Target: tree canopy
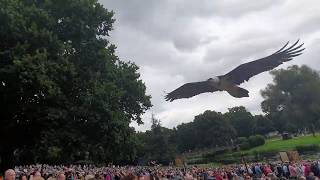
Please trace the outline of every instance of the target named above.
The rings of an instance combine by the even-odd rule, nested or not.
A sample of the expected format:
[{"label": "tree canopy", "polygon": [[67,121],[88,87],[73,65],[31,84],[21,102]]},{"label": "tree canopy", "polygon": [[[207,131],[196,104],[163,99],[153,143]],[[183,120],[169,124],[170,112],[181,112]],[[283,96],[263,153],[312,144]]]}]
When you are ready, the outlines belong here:
[{"label": "tree canopy", "polygon": [[305,128],[306,128],[313,132],[319,128],[320,96],[320,77],[318,72],[304,65],[300,67],[295,65],[285,70],[284,69],[276,70],[271,72],[274,78],[273,83],[268,85],[267,88],[261,91],[264,100],[261,105],[262,109],[267,115],[268,117],[272,119],[275,126],[278,130],[296,132]]},{"label": "tree canopy", "polygon": [[[95,0],[32,0],[28,1],[16,0],[0,0],[0,100],[0,138],[1,142],[0,153],[2,167],[7,166],[13,162],[13,153],[20,153],[20,163],[31,163],[36,160],[42,162],[50,161],[50,157],[56,161],[73,161],[87,159],[98,161],[102,159],[106,161],[119,161],[124,159],[127,152],[118,151],[127,146],[134,131],[129,125],[132,120],[142,124],[141,116],[151,105],[149,96],[145,95],[146,88],[140,77],[137,66],[133,63],[121,61],[115,54],[116,47],[108,41],[109,33],[112,29],[113,20],[113,12],[107,10]],[[113,156],[116,152],[117,156]]]},{"label": "tree canopy", "polygon": [[246,108],[242,106],[237,106],[239,107],[234,107],[229,109],[229,110],[225,115],[229,120],[231,125],[235,128],[237,135],[237,136],[244,137],[248,137],[253,134],[254,120],[252,114],[246,110]]},{"label": "tree canopy", "polygon": [[[182,124],[177,126],[177,141],[179,150],[183,152],[191,150],[198,149],[210,148],[218,146],[225,146],[230,144],[232,139],[235,135],[235,130],[223,115],[224,114],[208,110],[203,113],[196,116],[195,117],[193,122]],[[223,136],[220,135],[223,134]]]},{"label": "tree canopy", "polygon": [[175,130],[169,129],[161,126],[161,120],[157,119],[156,119],[153,115],[151,119],[152,123],[151,130],[149,130],[144,133],[140,134],[140,137],[142,141],[141,149],[139,149],[140,154],[140,158],[143,160],[140,162],[145,164],[151,161],[157,160],[157,163],[165,164],[168,164],[173,161],[177,152],[175,137]]}]

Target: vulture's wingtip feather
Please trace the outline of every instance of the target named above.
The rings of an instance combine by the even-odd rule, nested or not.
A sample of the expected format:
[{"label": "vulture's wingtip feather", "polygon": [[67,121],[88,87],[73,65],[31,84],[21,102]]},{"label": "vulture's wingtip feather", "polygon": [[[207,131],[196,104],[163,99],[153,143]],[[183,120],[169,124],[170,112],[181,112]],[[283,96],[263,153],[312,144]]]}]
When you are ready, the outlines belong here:
[{"label": "vulture's wingtip feather", "polygon": [[275,54],[281,52],[286,46],[287,48],[287,44],[288,45],[290,41],[287,41],[287,42],[284,46],[274,53]]}]

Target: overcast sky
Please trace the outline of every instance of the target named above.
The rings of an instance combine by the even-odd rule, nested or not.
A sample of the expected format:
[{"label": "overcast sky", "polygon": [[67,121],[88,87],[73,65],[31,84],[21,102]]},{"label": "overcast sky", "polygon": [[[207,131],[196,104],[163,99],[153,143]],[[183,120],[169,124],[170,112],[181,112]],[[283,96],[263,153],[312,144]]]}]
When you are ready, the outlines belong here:
[{"label": "overcast sky", "polygon": [[187,0],[100,0],[104,7],[115,12],[115,20],[114,29],[111,34],[111,42],[117,46],[117,54],[122,60],[135,62],[140,68],[141,78],[147,86],[147,94],[151,95],[153,107],[143,116],[144,125],[131,124],[140,132],[150,128],[150,119],[152,113],[162,121],[162,125],[169,128],[175,127],[183,122],[190,122],[197,115],[207,110],[225,112],[230,108],[236,106],[244,106],[254,114],[262,114],[260,104],[263,99],[260,94],[260,90],[265,88],[268,83],[272,83],[272,78],[268,72],[256,76],[240,86],[250,90],[249,98],[236,99],[224,92],[206,93],[191,98],[167,102],[164,99],[165,92],[169,92],[188,82],[205,80],[211,77],[224,74],[243,63],[267,56],[280,48],[288,41],[293,42],[300,38],[305,44],[306,49],[303,55],[297,57],[292,61],[276,68],[285,68],[294,64],[305,64],[320,71],[320,60],[318,56],[320,49],[320,0],[301,1],[285,0],[280,1],[268,0]]}]

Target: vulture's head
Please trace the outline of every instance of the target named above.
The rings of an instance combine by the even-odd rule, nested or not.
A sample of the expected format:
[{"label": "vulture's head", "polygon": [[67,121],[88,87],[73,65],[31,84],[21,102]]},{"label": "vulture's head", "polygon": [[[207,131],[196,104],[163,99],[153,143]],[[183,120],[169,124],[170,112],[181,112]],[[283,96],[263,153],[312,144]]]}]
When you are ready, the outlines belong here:
[{"label": "vulture's head", "polygon": [[219,84],[220,80],[218,77],[212,77],[214,78],[209,78],[208,80],[209,82],[213,82],[215,84]]}]

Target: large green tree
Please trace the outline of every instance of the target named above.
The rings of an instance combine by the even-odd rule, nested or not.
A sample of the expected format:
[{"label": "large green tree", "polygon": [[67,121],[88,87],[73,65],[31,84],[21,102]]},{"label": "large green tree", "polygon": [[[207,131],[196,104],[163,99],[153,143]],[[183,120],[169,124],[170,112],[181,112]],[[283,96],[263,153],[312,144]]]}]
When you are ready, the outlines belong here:
[{"label": "large green tree", "polygon": [[257,134],[264,135],[275,130],[273,123],[268,117],[261,115],[255,115],[254,118],[255,124],[253,130],[254,133],[252,134]]},{"label": "large green tree", "polygon": [[145,164],[151,161],[156,161],[159,163],[168,165],[171,162],[173,162],[177,151],[175,139],[175,130],[169,129],[161,126],[161,121],[153,116],[152,117],[151,121],[152,123],[151,130],[146,131],[146,132],[139,135],[141,139],[142,145],[142,147],[140,147],[140,158],[142,158],[143,159]]},{"label": "large green tree", "polygon": [[178,148],[181,152],[195,149],[199,149],[210,148],[218,146],[225,146],[231,144],[231,139],[235,136],[235,131],[234,129],[223,115],[223,114],[213,111],[208,110],[203,113],[196,116],[195,117],[193,122],[177,126],[177,136]]},{"label": "large green tree", "polygon": [[263,110],[271,120],[273,120],[274,127],[281,131],[288,131],[297,132],[303,128],[307,128],[312,132],[319,128],[320,110],[320,77],[318,72],[304,65],[300,67],[295,65],[285,69],[276,70],[271,72],[273,76],[273,83],[268,85],[261,93],[264,99],[261,105]]},{"label": "large green tree", "polygon": [[133,129],[128,126],[131,121],[142,123],[140,115],[151,106],[150,97],[145,95],[145,85],[139,78],[138,68],[135,64],[122,61],[115,55],[115,46],[109,43],[108,36],[114,22],[113,14],[95,0],[0,0],[0,133],[0,148],[1,168],[11,166],[14,159],[13,153],[27,156],[19,158],[29,163],[33,161],[46,161],[48,156],[65,161],[73,161],[85,158],[93,160],[112,161],[120,161],[128,152],[121,152],[132,142]]},{"label": "large green tree", "polygon": [[253,135],[254,123],[255,125],[254,119],[251,113],[247,111],[245,107],[241,106],[236,106],[238,107],[233,107],[231,108],[224,114],[236,131],[238,137],[248,137],[251,135]]},{"label": "large green tree", "polygon": [[203,113],[196,116],[195,115],[194,123],[195,129],[194,131],[197,138],[198,143],[197,143],[199,148],[208,147],[212,147],[229,145],[231,141],[235,134],[235,132],[233,128],[229,123],[224,117],[223,114],[214,111],[210,111],[208,110]]},{"label": "large green tree", "polygon": [[188,123],[183,123],[177,126],[176,139],[177,137],[177,146],[179,151],[182,152],[187,152],[194,149],[198,146],[198,139],[195,134],[195,129],[193,121]]}]

